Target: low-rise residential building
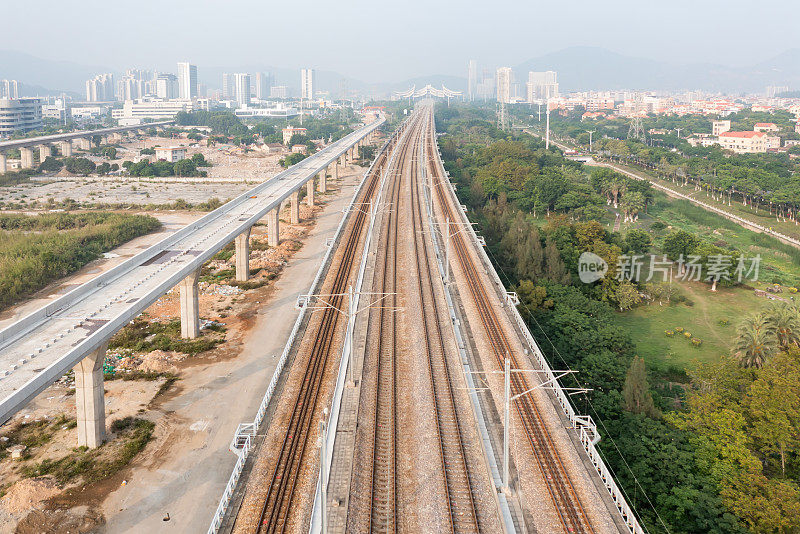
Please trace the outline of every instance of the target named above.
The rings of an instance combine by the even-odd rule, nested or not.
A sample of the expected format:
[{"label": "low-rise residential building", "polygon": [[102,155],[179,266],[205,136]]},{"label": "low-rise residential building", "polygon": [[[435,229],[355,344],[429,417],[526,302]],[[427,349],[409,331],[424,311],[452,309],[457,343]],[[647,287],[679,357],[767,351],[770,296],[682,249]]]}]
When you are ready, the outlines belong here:
[{"label": "low-rise residential building", "polygon": [[709,147],[718,144],[718,136],[711,134],[697,133],[686,139],[688,143],[692,146],[696,146]]},{"label": "low-rise residential building", "polygon": [[0,99],[0,136],[6,136],[16,132],[25,132],[37,129],[42,127],[42,101],[38,98],[18,98],[14,99]]},{"label": "low-rise residential building", "polygon": [[754,131],[759,132],[778,132],[779,128],[776,124],[772,123],[756,123],[754,126]]},{"label": "low-rise residential building", "polygon": [[772,149],[780,148],[780,137],[768,135],[766,132],[748,131],[740,132],[733,132],[729,131],[718,136],[718,142],[721,147],[726,150],[730,150],[736,153],[762,153]]},{"label": "low-rise residential building", "polygon": [[187,155],[187,151],[185,147],[157,147],[155,150],[155,155],[157,160],[164,160],[173,163],[185,159]]},{"label": "low-rise residential building", "polygon": [[731,130],[731,120],[717,120],[712,122],[712,135],[717,136],[723,133]]},{"label": "low-rise residential building", "polygon": [[307,135],[307,129],[300,127],[287,127],[282,130],[282,136],[284,144],[288,144],[293,136],[296,134],[303,135]]}]

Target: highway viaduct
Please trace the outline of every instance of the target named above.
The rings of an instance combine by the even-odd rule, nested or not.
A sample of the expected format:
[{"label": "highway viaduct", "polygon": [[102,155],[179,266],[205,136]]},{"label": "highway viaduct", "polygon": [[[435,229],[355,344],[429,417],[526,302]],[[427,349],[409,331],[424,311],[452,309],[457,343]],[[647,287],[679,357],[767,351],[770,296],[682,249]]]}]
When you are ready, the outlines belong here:
[{"label": "highway viaduct", "polygon": [[124,134],[141,131],[151,128],[162,128],[175,122],[170,120],[143,124],[134,126],[122,126],[91,130],[87,130],[51,135],[4,141],[0,141],[0,175],[8,171],[6,151],[13,149],[19,149],[21,158],[21,169],[34,168],[34,149],[38,147],[39,153],[39,162],[43,161],[52,154],[52,145],[58,145],[61,154],[67,158],[73,155],[73,141],[77,140],[81,149],[89,151],[92,147],[92,140],[96,135],[101,138],[101,144],[121,141]]},{"label": "highway viaduct", "polygon": [[[237,280],[247,280],[249,273],[249,253],[248,238],[253,225],[266,215],[268,226],[268,245],[278,245],[279,210],[284,202],[289,202],[291,223],[299,222],[299,191],[305,186],[307,203],[314,204],[315,186],[321,192],[326,192],[328,176],[338,179],[338,166],[355,159],[361,146],[370,143],[386,119],[380,118],[362,127],[227,203],[139,254],[26,316],[0,331],[0,424],[5,422],[41,392],[71,369],[75,371],[78,446],[96,447],[103,443],[105,436],[103,360],[110,337],[173,287],[178,286],[180,291],[181,333],[184,338],[196,338],[200,331],[198,280],[201,266],[230,242],[235,242]],[[35,145],[42,137],[0,144],[0,149],[8,148],[8,143]],[[103,135],[101,131],[64,134],[70,136]]]}]

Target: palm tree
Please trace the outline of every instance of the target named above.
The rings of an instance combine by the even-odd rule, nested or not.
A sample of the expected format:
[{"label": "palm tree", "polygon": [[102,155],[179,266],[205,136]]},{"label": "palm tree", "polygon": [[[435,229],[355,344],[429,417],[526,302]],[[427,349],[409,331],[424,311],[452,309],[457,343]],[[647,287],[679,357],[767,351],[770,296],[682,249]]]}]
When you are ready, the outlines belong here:
[{"label": "palm tree", "polygon": [[638,191],[634,191],[625,195],[621,201],[620,206],[624,213],[624,218],[625,222],[629,221],[633,222],[638,219],[638,215],[644,207],[645,203],[644,195]]},{"label": "palm tree", "polygon": [[774,330],[781,347],[786,348],[791,344],[800,345],[800,310],[795,306],[785,303],[777,303],[769,309],[766,315],[771,325]]},{"label": "palm tree", "polygon": [[737,329],[737,337],[734,352],[742,366],[759,368],[763,366],[766,361],[778,348],[778,340],[775,329],[770,320],[763,314],[759,313],[745,318]]}]

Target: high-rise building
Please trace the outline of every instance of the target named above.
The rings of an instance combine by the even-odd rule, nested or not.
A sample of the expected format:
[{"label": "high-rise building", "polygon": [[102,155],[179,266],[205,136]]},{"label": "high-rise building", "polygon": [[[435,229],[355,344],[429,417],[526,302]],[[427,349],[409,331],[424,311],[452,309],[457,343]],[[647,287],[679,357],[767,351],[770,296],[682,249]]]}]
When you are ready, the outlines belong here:
[{"label": "high-rise building", "polygon": [[786,92],[790,90],[789,86],[767,86],[765,92],[766,98],[775,98],[779,94]]},{"label": "high-rise building", "polygon": [[314,93],[314,83],[315,73],[314,69],[301,69],[301,98],[303,99],[312,100]]},{"label": "high-rise building", "polygon": [[270,98],[277,98],[284,99],[288,98],[288,87],[284,85],[279,86],[272,86],[270,89]]},{"label": "high-rise building", "polygon": [[198,97],[198,86],[197,69],[196,65],[191,64],[187,62],[180,62],[176,65],[178,69],[177,73],[179,89],[179,98],[188,100],[189,99],[193,99]]},{"label": "high-rise building", "polygon": [[234,73],[235,99],[240,106],[248,106],[250,103],[250,75],[246,73]]},{"label": "high-rise building", "polygon": [[477,61],[473,60],[470,60],[468,66],[468,96],[469,100],[474,100],[477,94],[478,82],[478,68]]},{"label": "high-rise building", "polygon": [[0,99],[0,136],[6,135],[20,131],[27,132],[42,127],[42,101],[37,98],[17,98],[15,99]]},{"label": "high-rise building", "polygon": [[115,96],[113,76],[111,73],[106,73],[97,75],[86,82],[86,100],[90,102],[107,101],[113,100]]},{"label": "high-rise building", "polygon": [[499,67],[496,72],[497,88],[497,102],[510,103],[512,95],[513,73],[511,67]]},{"label": "high-rise building", "polygon": [[270,89],[274,84],[274,79],[270,73],[257,72],[255,76],[255,95],[257,99],[267,99],[270,95]]},{"label": "high-rise building", "polygon": [[224,73],[222,75],[222,93],[223,99],[230,99],[235,98],[235,91],[234,74]]},{"label": "high-rise building", "polygon": [[157,76],[156,81],[156,96],[163,99],[175,99],[178,95],[177,78],[175,75],[167,73],[162,73]]},{"label": "high-rise building", "polygon": [[555,71],[535,72],[531,71],[528,76],[527,91],[527,101],[532,102],[546,100],[550,98],[554,98],[559,96],[559,86],[557,80],[557,74]]},{"label": "high-rise building", "polygon": [[19,97],[19,85],[17,80],[0,80],[0,98],[15,99]]}]

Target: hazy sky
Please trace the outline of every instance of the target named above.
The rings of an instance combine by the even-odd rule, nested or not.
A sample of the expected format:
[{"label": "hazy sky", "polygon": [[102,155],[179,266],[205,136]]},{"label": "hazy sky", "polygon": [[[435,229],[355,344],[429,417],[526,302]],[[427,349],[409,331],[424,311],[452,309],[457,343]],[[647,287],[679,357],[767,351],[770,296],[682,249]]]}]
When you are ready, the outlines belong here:
[{"label": "hazy sky", "polygon": [[370,82],[402,80],[414,76],[439,73],[465,75],[467,59],[475,58],[484,66],[514,65],[527,59],[574,45],[600,46],[626,54],[681,63],[707,61],[739,66],[757,62],[799,45],[797,25],[800,15],[799,0],[619,0],[519,1],[502,0],[446,2],[431,0],[380,1],[160,0],[119,1],[115,0],[39,0],[35,2],[3,1],[1,46],[49,59],[69,59],[80,63],[122,69],[131,66],[173,68],[176,61],[187,59],[203,67],[266,65],[290,68],[307,66],[334,71]]}]

